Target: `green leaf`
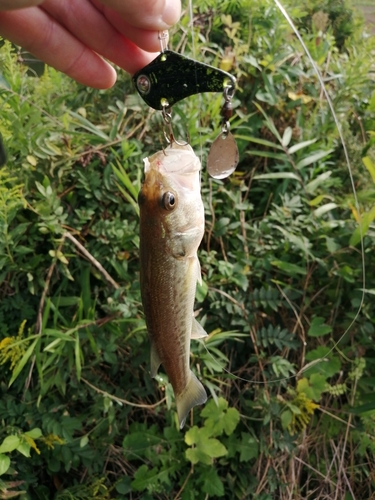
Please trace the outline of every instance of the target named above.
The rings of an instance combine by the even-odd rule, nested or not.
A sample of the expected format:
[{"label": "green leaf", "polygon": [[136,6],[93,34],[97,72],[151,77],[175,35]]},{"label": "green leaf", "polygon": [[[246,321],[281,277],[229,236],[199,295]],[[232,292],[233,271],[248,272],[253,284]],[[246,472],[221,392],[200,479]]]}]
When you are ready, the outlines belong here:
[{"label": "green leaf", "polygon": [[202,283],[197,283],[196,292],[196,298],[197,302],[203,302],[208,292],[208,286],[206,282],[202,280]]},{"label": "green leaf", "polygon": [[357,414],[359,415],[364,413],[369,412],[375,411],[375,401],[373,401],[353,408],[349,410],[350,413]]},{"label": "green leaf", "polygon": [[188,448],[185,453],[186,458],[194,465],[200,462],[201,463],[209,465],[212,464],[212,458],[201,450],[202,449],[196,448]]},{"label": "green leaf", "polygon": [[116,491],[121,494],[124,495],[125,495],[131,492],[131,477],[127,476],[123,476],[116,484]]},{"label": "green leaf", "polygon": [[330,211],[331,211],[337,208],[339,206],[335,203],[327,203],[316,209],[313,213],[316,217],[319,217]]},{"label": "green leaf", "polygon": [[34,341],[28,348],[18,364],[16,366],[13,372],[12,376],[9,382],[9,387],[11,386],[18,376],[26,364],[33,353],[36,345],[40,339],[39,337],[34,340]]},{"label": "green leaf", "polygon": [[287,147],[289,144],[292,137],[292,128],[288,126],[284,131],[284,133],[282,139],[282,145],[283,147]]},{"label": "green leaf", "polygon": [[132,489],[136,491],[142,491],[148,488],[152,488],[158,485],[165,484],[170,484],[169,475],[175,472],[177,468],[177,464],[170,467],[161,469],[160,472],[156,467],[149,471],[147,465],[143,465],[134,473],[134,480],[131,484]]},{"label": "green leaf", "polygon": [[241,441],[237,445],[237,450],[240,454],[240,462],[245,462],[249,461],[254,458],[257,458],[259,454],[259,447],[257,442],[251,434],[243,432],[241,432]]},{"label": "green leaf", "polygon": [[366,168],[370,174],[373,181],[375,184],[375,165],[369,157],[363,157],[362,160]]},{"label": "green leaf", "polygon": [[80,448],[81,448],[85,447],[88,443],[89,442],[89,438],[88,435],[84,435],[80,440]]},{"label": "green leaf", "polygon": [[315,152],[309,156],[299,161],[296,166],[297,169],[301,169],[316,162],[329,155],[333,150],[331,149],[332,150],[325,151],[321,151]]},{"label": "green leaf", "polygon": [[224,486],[215,469],[214,468],[210,468],[202,472],[200,476],[200,480],[203,480],[203,484],[202,488],[203,492],[208,494],[209,496],[220,497],[224,496]]},{"label": "green leaf", "polygon": [[256,175],[252,176],[254,180],[258,180],[277,179],[291,179],[296,180],[300,182],[300,178],[295,174],[292,172],[275,172],[271,173],[268,173]]},{"label": "green leaf", "polygon": [[28,458],[30,457],[30,451],[31,447],[30,444],[23,440],[23,441],[20,442],[17,448],[17,452],[18,451],[23,455]]},{"label": "green leaf", "polygon": [[101,139],[105,142],[110,142],[110,137],[106,134],[103,131],[88,120],[79,114],[72,111],[69,111],[70,115],[74,118],[76,119],[80,126],[96,136]]},{"label": "green leaf", "polygon": [[238,134],[235,134],[235,138],[244,140],[248,142],[251,142],[262,145],[272,148],[283,150],[283,149],[280,145],[270,141],[260,138],[258,138],[250,136],[246,136]]},{"label": "green leaf", "polygon": [[284,271],[288,274],[295,276],[299,274],[304,275],[308,274],[306,269],[286,261],[276,260],[278,261],[272,261],[271,264],[272,265]]},{"label": "green leaf", "polygon": [[312,321],[309,329],[307,333],[308,336],[315,337],[320,337],[332,332],[332,327],[329,326],[324,323],[324,318],[320,317],[315,317]]},{"label": "green leaf", "polygon": [[20,438],[16,435],[10,435],[5,438],[0,446],[0,454],[7,453],[17,449],[20,443]]},{"label": "green leaf", "polygon": [[9,468],[10,464],[10,458],[7,456],[3,454],[0,454],[0,476],[6,473]]},{"label": "green leaf", "polygon": [[329,378],[336,374],[340,372],[341,368],[341,363],[339,357],[334,355],[330,352],[331,348],[323,346],[320,346],[315,349],[311,351],[306,354],[306,360],[308,361],[323,360],[315,364],[309,368],[303,371],[304,375],[308,377],[315,373],[319,373],[327,378]]},{"label": "green leaf", "polygon": [[293,154],[299,150],[309,146],[317,141],[317,139],[312,139],[314,140],[310,140],[299,143],[294,145],[288,149],[289,154]]},{"label": "green leaf", "polygon": [[208,464],[212,463],[212,459],[227,455],[227,449],[219,440],[210,437],[211,435],[211,431],[208,427],[199,428],[195,426],[185,433],[185,442],[188,444],[195,447],[186,450],[186,457],[194,464],[200,462]]},{"label": "green leaf", "polygon": [[42,436],[42,432],[40,428],[35,428],[31,430],[24,433],[24,435],[25,435],[33,439],[37,439],[41,437]]},{"label": "green leaf", "polygon": [[123,447],[125,457],[129,460],[139,459],[141,457],[149,456],[149,452],[153,453],[154,447],[158,446],[161,442],[160,436],[153,434],[153,428],[142,431],[134,431],[130,433],[124,438],[122,447]]},{"label": "green leaf", "polygon": [[310,399],[315,401],[319,401],[322,393],[325,389],[327,384],[326,381],[326,377],[320,374],[313,374],[309,379],[305,378],[300,379],[297,383],[297,393],[303,393]]},{"label": "green leaf", "polygon": [[292,421],[293,416],[292,412],[288,409],[287,409],[280,415],[282,427],[285,431],[291,423]]},{"label": "green leaf", "polygon": [[[333,171],[327,171],[319,175],[305,186],[305,191],[310,194],[313,194],[318,187],[322,184],[331,176],[332,172]],[[310,204],[311,206],[311,201]]]},{"label": "green leaf", "polygon": [[221,435],[224,431],[227,436],[233,433],[240,419],[239,412],[234,408],[228,408],[228,403],[224,398],[219,397],[217,406],[214,400],[209,401],[201,413],[202,416],[207,418],[204,425],[209,431],[209,436],[216,436]]},{"label": "green leaf", "polygon": [[352,246],[356,246],[361,240],[361,230],[362,232],[362,237],[367,233],[371,223],[374,221],[375,217],[375,206],[367,212],[361,215],[361,219],[360,223],[355,230],[352,235],[350,239],[349,244]]}]

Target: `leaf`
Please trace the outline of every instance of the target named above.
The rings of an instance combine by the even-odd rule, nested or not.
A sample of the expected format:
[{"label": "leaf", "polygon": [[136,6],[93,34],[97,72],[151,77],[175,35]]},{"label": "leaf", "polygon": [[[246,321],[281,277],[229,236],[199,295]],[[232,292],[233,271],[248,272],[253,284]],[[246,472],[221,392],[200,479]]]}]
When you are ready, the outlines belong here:
[{"label": "leaf", "polygon": [[221,435],[224,431],[227,436],[233,433],[240,419],[239,412],[234,408],[228,408],[228,403],[224,398],[219,397],[217,406],[213,400],[208,402],[203,410],[202,409],[201,415],[207,418],[204,425],[209,431],[209,436],[216,436]]},{"label": "leaf", "polygon": [[322,194],[317,196],[313,199],[309,201],[309,205],[312,206],[316,206],[320,204],[327,196]]},{"label": "leaf", "polygon": [[283,149],[280,145],[264,139],[255,137],[242,135],[238,134],[234,134],[236,139],[240,139],[258,144],[266,146],[272,148],[283,150]]},{"label": "leaf", "polygon": [[280,417],[282,426],[283,429],[286,430],[292,422],[293,416],[292,412],[288,409],[282,413]]},{"label": "leaf", "polygon": [[170,467],[161,469],[160,472],[156,467],[149,471],[147,465],[143,465],[134,473],[134,480],[131,484],[132,489],[136,491],[141,491],[151,487],[153,487],[163,483],[170,484],[169,474],[175,472],[177,465],[174,465]]},{"label": "leaf", "polygon": [[31,446],[25,441],[21,441],[17,448],[17,452],[18,451],[23,455],[28,458],[30,457],[30,452]]},{"label": "leaf", "polygon": [[374,221],[375,217],[375,205],[370,211],[364,214],[362,214],[360,223],[355,230],[352,235],[350,239],[349,244],[352,246],[356,246],[361,240],[361,231],[362,233],[362,237],[366,234],[369,228],[371,223]]},{"label": "leaf", "polygon": [[348,412],[355,414],[359,414],[359,415],[367,412],[374,411],[375,409],[375,401],[373,401],[348,410],[350,411]]},{"label": "leaf", "polygon": [[212,464],[212,458],[198,448],[188,448],[185,453],[186,458],[194,465],[200,462],[208,465]]},{"label": "leaf", "polygon": [[320,317],[314,317],[312,321],[309,329],[307,333],[309,335],[307,336],[316,337],[320,337],[332,332],[332,327],[324,323],[324,318]]},{"label": "leaf", "polygon": [[88,120],[79,114],[72,111],[69,111],[69,113],[72,117],[76,119],[80,126],[104,141],[110,142],[110,137]]},{"label": "leaf", "polygon": [[325,389],[327,384],[326,381],[326,377],[320,374],[313,374],[309,379],[305,378],[300,379],[297,383],[297,393],[303,393],[310,399],[315,401],[319,401],[322,393]]},{"label": "leaf", "polygon": [[370,174],[373,181],[375,184],[375,165],[369,157],[363,157],[362,160],[366,168]]},{"label": "leaf", "polygon": [[195,426],[185,433],[185,442],[188,444],[195,447],[186,450],[186,457],[194,464],[200,462],[208,464],[211,464],[213,458],[217,458],[227,454],[227,449],[219,440],[210,437],[210,429],[205,427],[201,428]]},{"label": "leaf", "polygon": [[37,439],[41,437],[42,436],[42,432],[40,428],[35,428],[31,430],[24,433],[24,435],[29,437],[33,439]]},{"label": "leaf", "polygon": [[259,454],[259,447],[257,442],[251,434],[243,432],[241,432],[241,441],[237,445],[237,450],[240,454],[240,462],[245,462],[249,461],[254,458],[257,458]]},{"label": "leaf", "polygon": [[288,126],[284,131],[283,137],[282,138],[282,142],[281,142],[283,147],[287,147],[289,144],[292,137],[292,128]]},{"label": "leaf", "polygon": [[254,181],[255,180],[278,179],[291,179],[296,180],[300,182],[301,180],[297,175],[292,172],[274,172],[272,173],[268,173],[256,175],[253,176]]},{"label": "leaf", "polygon": [[11,386],[18,376],[26,364],[33,353],[34,349],[36,345],[40,338],[36,338],[32,344],[30,345],[18,364],[16,366],[14,370],[11,378],[9,382],[9,387]]},{"label": "leaf", "polygon": [[7,456],[3,454],[0,454],[0,476],[6,473],[9,468],[10,464],[10,458]]},{"label": "leaf", "polygon": [[271,261],[271,265],[275,266],[289,274],[293,276],[295,276],[299,274],[304,275],[308,274],[306,269],[286,261],[276,260],[278,261]]},{"label": "leaf", "polygon": [[123,448],[125,457],[129,460],[139,459],[141,457],[148,456],[148,452],[153,451],[155,446],[159,445],[161,442],[161,438],[158,436],[152,433],[153,429],[152,428],[142,431],[131,432],[126,437],[125,435],[122,446]]},{"label": "leaf", "polygon": [[285,153],[275,153],[270,151],[258,150],[248,150],[244,153],[253,156],[258,156],[268,158],[272,158],[277,160],[284,161],[286,160],[286,156]]},{"label": "leaf", "polygon": [[316,209],[313,213],[316,217],[319,217],[332,210],[333,210],[339,206],[335,203],[327,203]]},{"label": "leaf", "polygon": [[327,171],[319,175],[305,186],[305,191],[310,194],[313,194],[318,187],[322,184],[331,176],[332,172],[333,171]]},{"label": "leaf", "polygon": [[89,438],[88,435],[84,435],[80,440],[80,448],[81,448],[85,447],[88,443],[89,442]]},{"label": "leaf", "polygon": [[329,155],[333,150],[331,149],[332,150],[324,151],[320,151],[316,152],[305,158],[299,161],[296,166],[297,169],[301,169],[316,162]]},{"label": "leaf", "polygon": [[307,378],[313,374],[318,373],[325,376],[327,379],[340,372],[341,368],[341,363],[339,357],[334,355],[330,351],[332,350],[328,347],[320,346],[315,349],[311,351],[306,354],[306,360],[311,361],[322,360],[303,371],[304,374]]},{"label": "leaf", "polygon": [[18,447],[20,443],[20,439],[19,436],[15,435],[10,435],[5,438],[0,446],[0,454],[7,453],[8,453],[14,450]]},{"label": "leaf", "polygon": [[203,302],[208,292],[208,286],[206,282],[202,280],[202,282],[201,283],[197,283],[196,292],[196,298],[197,302]]},{"label": "leaf", "polygon": [[209,496],[220,497],[224,496],[224,486],[218,474],[214,468],[210,468],[201,473],[200,478],[203,482],[202,488],[203,492],[208,494]]},{"label": "leaf", "polygon": [[309,251],[309,247],[311,247],[311,243],[306,237],[297,235],[287,230],[280,226],[275,225],[274,227],[278,230],[284,235],[285,239],[291,243],[292,243],[305,253],[311,255],[311,252]]},{"label": "leaf", "polygon": [[289,154],[293,154],[299,150],[309,146],[309,145],[313,144],[318,140],[316,139],[312,139],[314,140],[310,140],[299,143],[294,145],[288,149]]},{"label": "leaf", "polygon": [[121,481],[116,482],[116,486],[115,487],[117,492],[123,495],[125,495],[131,492],[131,477],[127,476],[123,476],[123,478],[119,480]]}]

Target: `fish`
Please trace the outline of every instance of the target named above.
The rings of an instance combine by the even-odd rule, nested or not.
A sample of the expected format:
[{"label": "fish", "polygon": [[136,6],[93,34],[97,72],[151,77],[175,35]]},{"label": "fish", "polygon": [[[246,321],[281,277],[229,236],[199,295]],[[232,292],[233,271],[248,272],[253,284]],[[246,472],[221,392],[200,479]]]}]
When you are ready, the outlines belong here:
[{"label": "fish", "polygon": [[207,395],[202,384],[190,369],[190,338],[202,338],[208,335],[194,317],[194,302],[197,282],[201,280],[201,271],[197,251],[204,234],[204,208],[200,190],[200,177],[201,163],[189,144],[183,145],[172,142],[168,147],[145,159],[145,177],[138,198],[140,213],[140,282],[141,294],[151,350],[150,374],[154,379],[161,364],[168,376],[174,392],[180,429],[184,426],[188,414],[193,407],[206,403]]}]

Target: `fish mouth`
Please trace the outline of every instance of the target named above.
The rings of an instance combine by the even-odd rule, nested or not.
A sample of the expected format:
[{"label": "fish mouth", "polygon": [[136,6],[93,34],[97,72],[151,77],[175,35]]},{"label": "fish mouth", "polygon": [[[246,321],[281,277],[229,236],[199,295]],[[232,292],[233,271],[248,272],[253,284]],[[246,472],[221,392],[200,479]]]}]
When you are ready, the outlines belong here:
[{"label": "fish mouth", "polygon": [[190,145],[179,145],[173,143],[164,150],[158,152],[149,158],[144,158],[145,170],[145,183],[149,184],[150,186],[154,184],[156,188],[166,188],[163,184],[163,178],[177,183],[176,187],[193,191],[200,190],[200,177],[199,172],[201,169],[201,164],[199,159],[195,154]]}]

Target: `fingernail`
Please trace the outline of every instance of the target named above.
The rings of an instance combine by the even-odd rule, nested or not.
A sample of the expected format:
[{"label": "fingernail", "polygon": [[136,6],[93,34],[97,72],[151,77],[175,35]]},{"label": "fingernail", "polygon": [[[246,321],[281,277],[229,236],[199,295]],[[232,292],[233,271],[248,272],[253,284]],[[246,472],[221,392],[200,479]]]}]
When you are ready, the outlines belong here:
[{"label": "fingernail", "polygon": [[178,22],[180,18],[181,14],[181,4],[180,0],[166,0],[165,5],[164,11],[162,15],[162,23],[163,21],[166,25],[166,29],[172,26]]}]

